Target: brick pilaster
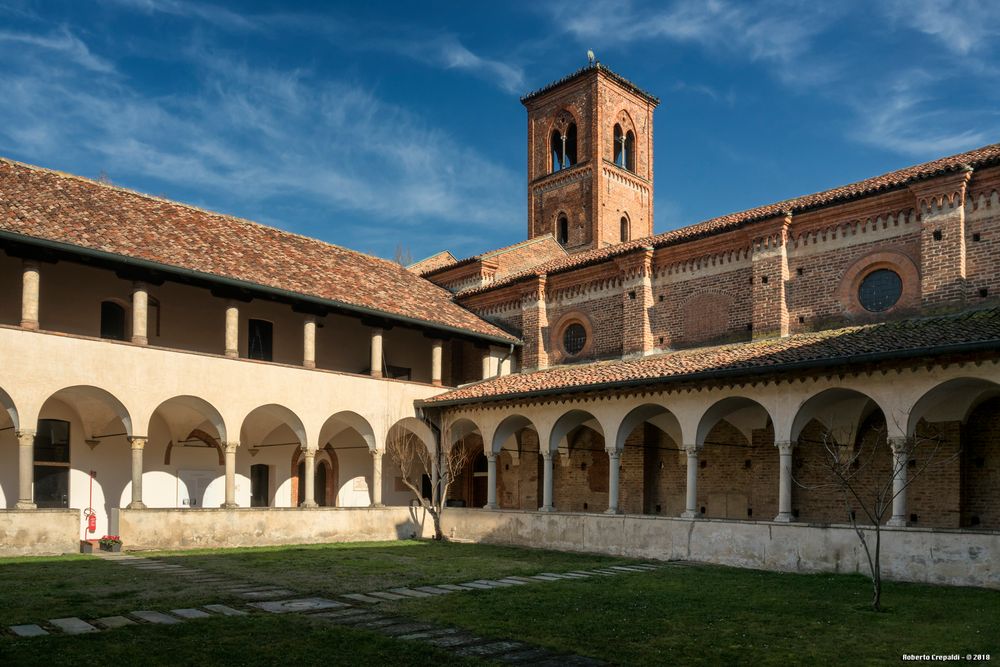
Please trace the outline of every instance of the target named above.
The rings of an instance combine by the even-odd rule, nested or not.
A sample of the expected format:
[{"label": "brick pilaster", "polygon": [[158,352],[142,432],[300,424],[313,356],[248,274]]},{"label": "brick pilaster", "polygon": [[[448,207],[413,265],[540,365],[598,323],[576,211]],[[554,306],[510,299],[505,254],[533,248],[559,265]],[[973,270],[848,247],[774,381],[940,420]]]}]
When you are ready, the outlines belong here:
[{"label": "brick pilaster", "polygon": [[791,213],[761,223],[759,231],[752,241],[752,339],[780,336],[787,336],[789,332],[789,318],[786,297],[786,285],[789,277],[787,251]]},{"label": "brick pilaster", "polygon": [[530,281],[522,293],[521,297],[523,338],[522,359],[522,366],[524,370],[532,370],[548,368],[548,344],[547,346],[548,322],[545,298],[546,276],[543,274]]},{"label": "brick pilaster", "polygon": [[921,182],[909,187],[916,199],[916,205],[921,217],[921,285],[922,305],[933,306],[948,302],[960,305],[965,297],[966,274],[965,219],[965,201],[968,182],[973,172],[969,166],[959,172]]},{"label": "brick pilaster", "polygon": [[653,304],[652,281],[652,263],[654,250],[650,245],[641,250],[615,259],[621,273],[622,289],[622,351],[623,357],[643,356],[654,349],[650,315]]}]

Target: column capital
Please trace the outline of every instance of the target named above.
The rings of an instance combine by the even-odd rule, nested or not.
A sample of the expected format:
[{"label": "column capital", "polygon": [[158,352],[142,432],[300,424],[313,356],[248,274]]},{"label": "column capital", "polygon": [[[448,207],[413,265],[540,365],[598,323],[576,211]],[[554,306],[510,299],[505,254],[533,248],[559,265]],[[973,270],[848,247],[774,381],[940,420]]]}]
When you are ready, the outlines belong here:
[{"label": "column capital", "polygon": [[16,435],[19,441],[25,439],[29,439],[33,440],[36,434],[36,431],[31,429],[21,429],[16,431]]},{"label": "column capital", "polygon": [[776,441],[774,444],[777,449],[778,449],[780,454],[785,455],[791,454],[794,448],[796,443],[793,441]]},{"label": "column capital", "polygon": [[381,458],[385,454],[384,450],[374,449],[369,449],[370,453],[373,458]]},{"label": "column capital", "polygon": [[605,451],[609,457],[613,458],[617,458],[621,456],[622,450],[615,448],[606,448]]},{"label": "column capital", "polygon": [[540,451],[540,455],[545,459],[547,460],[552,458],[553,454],[554,453],[550,450],[547,449]]},{"label": "column capital", "polygon": [[142,450],[147,443],[148,438],[144,436],[130,436],[128,439],[133,450],[138,449]]},{"label": "column capital", "polygon": [[309,458],[313,458],[316,456],[317,450],[306,447],[301,447],[302,451],[304,457]]},{"label": "column capital", "polygon": [[890,446],[893,453],[896,454],[903,453],[907,451],[910,445],[910,439],[906,436],[887,436],[887,441]]},{"label": "column capital", "polygon": [[227,454],[236,452],[239,446],[239,442],[225,442],[227,443],[222,443],[224,451]]},{"label": "column capital", "polygon": [[497,458],[497,453],[492,451],[486,452],[485,453],[485,457],[486,457],[488,461],[495,461]]},{"label": "column capital", "polygon": [[682,447],[689,457],[697,457],[701,449],[695,444],[687,444]]}]

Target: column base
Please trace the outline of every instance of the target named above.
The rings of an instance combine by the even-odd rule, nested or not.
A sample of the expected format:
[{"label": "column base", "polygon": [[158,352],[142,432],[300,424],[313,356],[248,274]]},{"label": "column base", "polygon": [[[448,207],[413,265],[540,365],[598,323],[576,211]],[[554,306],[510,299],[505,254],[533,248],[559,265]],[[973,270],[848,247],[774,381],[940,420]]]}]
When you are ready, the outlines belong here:
[{"label": "column base", "polygon": [[499,509],[499,508],[498,504],[494,503],[487,503],[487,504],[483,506],[483,509],[491,510],[495,510]]},{"label": "column base", "polygon": [[303,367],[309,369],[315,369],[316,365],[315,362],[312,362],[307,361],[303,362]]},{"label": "column base", "polygon": [[223,503],[219,506],[224,509],[234,509],[239,508],[239,507],[238,503]]},{"label": "column base", "polygon": [[143,502],[139,501],[133,501],[127,505],[127,509],[134,510],[143,510],[147,508],[147,507]]},{"label": "column base", "polygon": [[22,320],[20,325],[22,329],[33,330],[39,330],[39,321]]},{"label": "column base", "polygon": [[908,526],[908,521],[903,517],[892,517],[887,521],[886,525],[892,527],[904,527]]},{"label": "column base", "polygon": [[378,503],[373,503],[369,506],[372,508],[384,508],[385,504],[380,502]]},{"label": "column base", "polygon": [[148,345],[148,338],[139,336],[133,336],[131,340],[132,343],[138,345]]},{"label": "column base", "polygon": [[18,501],[15,505],[15,509],[24,510],[28,510],[37,509],[37,505],[33,502],[27,501]]},{"label": "column base", "polygon": [[555,510],[554,506],[544,506],[539,508],[538,512],[555,512]]},{"label": "column base", "polygon": [[298,506],[301,508],[317,508],[319,504],[314,501],[304,501]]},{"label": "column base", "polygon": [[680,518],[692,519],[696,519],[701,518],[701,513],[696,511],[690,510],[685,510],[680,516]]},{"label": "column base", "polygon": [[610,508],[606,510],[605,510],[604,514],[611,515],[619,515],[624,513],[619,509],[617,508]]},{"label": "column base", "polygon": [[772,520],[775,522],[791,523],[793,521],[793,517],[791,513],[780,513]]},{"label": "column base", "polygon": [[239,354],[238,350],[226,350],[224,354],[226,357],[231,358],[238,358]]}]

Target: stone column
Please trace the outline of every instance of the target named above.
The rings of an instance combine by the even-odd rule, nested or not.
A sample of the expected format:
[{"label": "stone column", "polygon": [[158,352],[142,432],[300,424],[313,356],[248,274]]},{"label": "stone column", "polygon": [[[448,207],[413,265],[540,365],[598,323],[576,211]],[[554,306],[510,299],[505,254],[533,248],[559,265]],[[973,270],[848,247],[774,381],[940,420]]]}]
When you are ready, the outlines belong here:
[{"label": "stone column", "polygon": [[39,305],[40,273],[38,263],[30,260],[24,260],[22,272],[22,289],[21,324],[22,328],[35,330],[39,328]]},{"label": "stone column", "polygon": [[371,348],[370,373],[373,378],[383,378],[383,337],[384,331],[380,328],[373,328],[371,334]]},{"label": "stone column", "polygon": [[132,343],[139,345],[144,345],[148,344],[148,295],[147,286],[140,282],[136,282],[133,286],[132,297]]},{"label": "stone column", "polygon": [[304,321],[303,338],[303,366],[306,368],[315,368],[316,364],[316,323],[315,318],[309,317]]},{"label": "stone column", "polygon": [[498,509],[497,496],[497,474],[496,463],[497,455],[493,452],[487,453],[488,473],[488,501],[484,509]]},{"label": "stone column", "polygon": [[229,509],[238,507],[235,496],[235,480],[236,454],[238,443],[232,442],[224,444],[225,460],[225,501],[221,507]]},{"label": "stone column", "polygon": [[303,450],[304,462],[304,499],[300,506],[304,508],[310,508],[317,507],[315,500],[315,451],[310,449]]},{"label": "stone column", "polygon": [[607,450],[609,458],[609,506],[605,513],[610,514],[619,514],[619,484],[620,470],[621,452],[617,450]]},{"label": "stone column", "polygon": [[792,475],[793,449],[794,443],[785,441],[774,443],[779,451],[779,512],[773,521],[780,522],[792,522]]},{"label": "stone column", "polygon": [[225,356],[235,358],[239,357],[239,309],[235,302],[229,301],[227,304],[225,326]]},{"label": "stone column", "polygon": [[19,496],[16,505],[16,509],[35,509],[36,505],[33,501],[33,495],[32,491],[33,485],[34,445],[35,431],[31,430],[17,430],[19,461]]},{"label": "stone column", "polygon": [[372,490],[371,488],[372,507],[384,507],[382,499],[382,463],[383,451],[376,450],[371,452],[373,459]]},{"label": "stone column", "polygon": [[431,372],[432,384],[435,386],[443,386],[442,375],[443,342],[440,338],[432,341],[432,368]]},{"label": "stone column", "polygon": [[492,352],[490,348],[486,348],[483,352],[482,357],[482,379],[485,380],[492,376],[491,366]]},{"label": "stone column", "polygon": [[687,454],[687,477],[686,500],[686,510],[681,514],[682,518],[700,518],[700,513],[697,501],[697,480],[699,460],[699,449],[694,445],[685,445],[685,450]]},{"label": "stone column", "polygon": [[555,510],[553,500],[553,467],[552,452],[547,450],[540,453],[543,457],[544,467],[543,504],[539,511],[551,512]]},{"label": "stone column", "polygon": [[143,464],[143,455],[144,449],[147,439],[139,437],[130,438],[131,450],[132,501],[128,504],[128,509],[145,509],[146,507],[143,502],[142,479],[144,465]]},{"label": "stone column", "polygon": [[892,516],[888,522],[889,526],[906,526],[908,522],[907,499],[907,470],[909,455],[909,444],[906,437],[889,437],[888,441],[892,449],[893,469],[894,473],[893,484]]}]

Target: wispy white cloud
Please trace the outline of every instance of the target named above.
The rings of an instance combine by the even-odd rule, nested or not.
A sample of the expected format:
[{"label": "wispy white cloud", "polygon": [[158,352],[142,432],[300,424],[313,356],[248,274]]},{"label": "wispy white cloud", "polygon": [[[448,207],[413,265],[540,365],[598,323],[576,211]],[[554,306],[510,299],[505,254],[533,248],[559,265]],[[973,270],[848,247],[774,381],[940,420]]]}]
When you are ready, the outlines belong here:
[{"label": "wispy white cloud", "polygon": [[54,32],[43,34],[5,30],[0,30],[0,43],[6,43],[10,45],[23,45],[57,53],[61,55],[68,61],[91,71],[101,73],[112,73],[115,69],[111,62],[91,52],[87,45],[72,33],[67,27],[63,26]]},{"label": "wispy white cloud", "polygon": [[943,47],[949,51],[964,56],[984,47],[989,47],[1000,34],[1000,3],[976,0],[887,0],[884,6],[889,17],[900,24],[934,38]]},{"label": "wispy white cloud", "polygon": [[[390,253],[398,240],[416,236],[423,225],[432,223],[446,234],[466,235],[468,244],[485,232],[519,227],[521,218],[518,176],[406,110],[388,103],[355,82],[320,78],[307,71],[260,67],[207,49],[191,49],[178,66],[193,67],[199,84],[193,93],[151,98],[117,76],[96,74],[86,79],[63,75],[58,62],[28,58],[0,40],[0,57],[13,65],[0,70],[0,89],[5,90],[6,104],[0,106],[0,151],[29,157],[33,161],[93,175],[104,169],[116,180],[159,183],[167,191],[191,193],[205,206],[251,216],[258,210],[312,210],[311,220],[289,219],[284,223],[334,241]],[[372,239],[375,229],[387,232],[381,248]],[[368,219],[366,226],[344,225],[343,220]],[[328,210],[329,216],[316,216],[315,210]]]},{"label": "wispy white cloud", "polygon": [[220,28],[239,31],[253,31],[261,28],[261,21],[253,16],[238,13],[222,7],[208,3],[196,2],[190,2],[183,0],[106,0],[112,3],[148,14],[164,14],[184,18],[200,20]]}]

